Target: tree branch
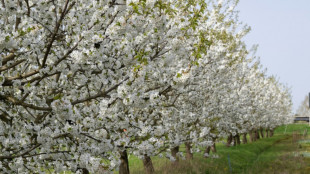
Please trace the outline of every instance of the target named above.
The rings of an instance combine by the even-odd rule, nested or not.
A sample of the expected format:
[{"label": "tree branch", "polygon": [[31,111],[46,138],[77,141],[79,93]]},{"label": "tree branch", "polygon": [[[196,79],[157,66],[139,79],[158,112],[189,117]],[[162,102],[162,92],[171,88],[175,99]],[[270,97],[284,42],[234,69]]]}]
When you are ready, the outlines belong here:
[{"label": "tree branch", "polygon": [[34,70],[25,74],[13,77],[7,77],[2,85],[3,86],[12,86],[13,82],[11,81],[19,79],[24,79],[28,77],[32,76],[38,73],[39,73],[40,68],[36,70]]},{"label": "tree branch", "polygon": [[67,12],[67,8],[70,0],[66,0],[66,2],[62,12],[60,18],[56,24],[55,29],[54,27],[54,31],[51,37],[51,39],[47,47],[42,63],[42,67],[45,67],[47,59],[52,47],[54,40],[55,42],[56,36],[60,27],[60,25],[65,16],[65,15]]},{"label": "tree branch", "polygon": [[32,104],[25,103],[19,100],[14,97],[10,96],[6,96],[0,95],[0,100],[3,99],[4,99],[10,102],[14,105],[18,105],[29,108],[36,110],[45,111],[52,111],[52,108],[50,107],[42,107],[36,106]]},{"label": "tree branch", "polygon": [[12,160],[12,159],[20,157],[23,157],[28,154],[32,151],[42,145],[40,144],[38,144],[36,145],[25,152],[19,155],[11,156],[0,156],[0,161],[6,159]]},{"label": "tree branch", "polygon": [[10,69],[16,66],[25,61],[26,61],[26,59],[23,59],[19,60],[13,63],[12,65],[8,66],[5,65],[5,66],[0,67],[0,72]]},{"label": "tree branch", "polygon": [[2,63],[2,65],[5,65],[8,61],[12,60],[17,56],[13,53],[10,53],[10,54],[3,58]]},{"label": "tree branch", "polygon": [[101,97],[109,97],[108,94],[110,92],[114,90],[115,89],[124,82],[130,78],[128,77],[127,76],[124,80],[117,84],[112,87],[106,91],[101,91],[96,94],[97,95],[90,96],[84,99],[78,100],[72,102],[72,105],[74,105],[88,101]]}]

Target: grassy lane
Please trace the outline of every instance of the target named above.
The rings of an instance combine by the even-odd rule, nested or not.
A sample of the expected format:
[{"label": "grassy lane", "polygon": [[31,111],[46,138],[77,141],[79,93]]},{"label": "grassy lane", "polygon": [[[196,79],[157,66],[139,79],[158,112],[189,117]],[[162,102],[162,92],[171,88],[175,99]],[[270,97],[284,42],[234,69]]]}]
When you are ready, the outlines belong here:
[{"label": "grassy lane", "polygon": [[[215,174],[230,173],[230,169],[228,161],[228,155],[231,165],[232,173],[306,173],[310,173],[307,167],[310,162],[308,158],[304,158],[298,155],[297,155],[300,151],[309,146],[302,147],[296,142],[296,138],[301,138],[295,136],[296,132],[301,133],[306,129],[310,129],[308,125],[297,125],[292,125],[280,127],[275,131],[274,137],[261,139],[253,143],[228,148],[218,142],[217,147],[219,158],[215,159],[203,157],[202,153],[194,153],[194,161],[181,160],[179,166],[175,167],[172,166],[168,159],[156,157],[152,158],[156,172],[157,173],[175,174],[182,173],[190,174],[191,173]],[[140,173],[144,173],[142,162],[134,156],[130,156],[130,169],[132,174]],[[181,147],[181,151],[185,151],[185,149]]]},{"label": "grassy lane", "polygon": [[259,156],[257,161],[253,163],[252,168],[246,173],[267,173],[292,174],[303,173],[307,174],[310,173],[310,168],[308,168],[310,160],[301,156],[300,153],[303,149],[301,146],[292,139],[292,135],[287,139],[285,139],[275,144],[261,154]]},{"label": "grassy lane", "polygon": [[[179,166],[175,167],[171,166],[170,161],[164,158],[155,157],[152,159],[155,167],[156,173],[168,173],[166,174],[175,173],[198,173],[215,174],[230,173],[230,168],[228,162],[228,155],[230,160],[231,164],[232,173],[251,173],[256,172],[257,168],[261,168],[262,162],[266,162],[267,165],[269,160],[270,161],[277,159],[278,155],[287,150],[291,148],[294,149],[290,146],[283,146],[286,148],[279,148],[274,151],[275,144],[281,144],[281,142],[288,140],[290,137],[290,135],[275,135],[274,137],[265,139],[258,140],[257,142],[228,148],[221,144],[217,144],[217,147],[219,158],[215,159],[211,158],[204,158],[201,153],[194,153],[194,161],[181,160]],[[130,168],[133,173],[144,173],[143,170],[142,162],[138,159],[136,157],[130,156]],[[270,154],[264,155],[266,151]],[[186,149],[180,149],[184,151]]]}]

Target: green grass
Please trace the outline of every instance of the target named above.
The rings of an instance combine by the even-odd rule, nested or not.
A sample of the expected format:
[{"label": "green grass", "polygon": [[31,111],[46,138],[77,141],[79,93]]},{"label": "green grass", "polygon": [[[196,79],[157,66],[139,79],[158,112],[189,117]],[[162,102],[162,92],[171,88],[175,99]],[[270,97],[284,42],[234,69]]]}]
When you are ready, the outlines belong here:
[{"label": "green grass", "polygon": [[[176,174],[181,173],[192,174],[196,173],[211,174],[215,174],[230,173],[230,170],[228,162],[228,156],[230,158],[232,173],[275,173],[278,171],[294,173],[304,170],[306,165],[305,160],[294,156],[294,154],[298,149],[298,144],[293,141],[294,137],[293,133],[296,134],[296,131],[302,134],[305,129],[309,129],[308,124],[290,124],[292,125],[278,127],[275,131],[274,137],[261,139],[255,142],[227,148],[221,143],[217,143],[217,148],[219,157],[218,159],[204,158],[202,153],[194,153],[194,160],[180,160],[179,165],[174,167],[169,160],[165,158],[153,157],[152,160],[156,173]],[[141,160],[131,155],[129,158],[130,171],[134,174],[144,173],[143,165]],[[181,151],[185,151],[184,146],[181,147]],[[297,165],[295,161],[299,161]],[[284,133],[286,128],[286,133]]]},{"label": "green grass", "polygon": [[291,134],[295,131],[300,132],[298,133],[303,134],[305,129],[309,130],[308,131],[309,134],[310,132],[310,128],[308,124],[291,124],[287,126],[286,125],[282,126],[279,127],[275,129],[274,133],[277,134],[282,134],[286,133],[287,134]]}]

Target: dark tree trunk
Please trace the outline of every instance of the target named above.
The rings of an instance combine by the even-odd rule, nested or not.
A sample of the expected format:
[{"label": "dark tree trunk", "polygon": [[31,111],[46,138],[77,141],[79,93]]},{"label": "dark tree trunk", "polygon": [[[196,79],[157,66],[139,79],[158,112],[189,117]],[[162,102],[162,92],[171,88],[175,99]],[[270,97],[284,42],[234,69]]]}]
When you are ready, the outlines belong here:
[{"label": "dark tree trunk", "polygon": [[77,169],[82,171],[82,174],[89,174],[89,173],[88,169],[84,168],[79,168]]},{"label": "dark tree trunk", "polygon": [[259,130],[255,130],[255,134],[256,140],[259,139],[260,139]]},{"label": "dark tree trunk", "polygon": [[253,140],[252,142],[255,142],[257,140],[256,131],[257,130],[253,130],[252,132],[252,136]]},{"label": "dark tree trunk", "polygon": [[264,130],[266,131],[266,136],[268,139],[269,135],[269,130],[268,129]]},{"label": "dark tree trunk", "polygon": [[271,138],[274,134],[274,130],[272,130],[274,129],[270,130],[270,136]]},{"label": "dark tree trunk", "polygon": [[217,152],[216,147],[215,141],[211,147],[212,152],[215,153]]},{"label": "dark tree trunk", "polygon": [[237,145],[238,145],[242,144],[240,142],[240,135],[238,133],[236,136],[236,141]]},{"label": "dark tree trunk", "polygon": [[82,169],[82,174],[89,174],[89,171],[85,168]]},{"label": "dark tree trunk", "polygon": [[188,143],[185,143],[186,149],[186,159],[192,160],[193,158],[193,153],[191,151],[192,146],[190,142],[186,142]]},{"label": "dark tree trunk", "polygon": [[233,146],[236,146],[237,144],[236,136],[233,136]]},{"label": "dark tree trunk", "polygon": [[233,138],[231,134],[227,137],[227,141],[226,146],[229,147],[230,147],[230,146],[232,142],[232,140]]},{"label": "dark tree trunk", "polygon": [[119,174],[130,174],[129,169],[129,165],[127,151],[125,150],[121,152],[120,151],[121,157],[120,156],[121,163],[119,169]]},{"label": "dark tree trunk", "polygon": [[242,142],[243,144],[247,144],[247,133],[244,133],[243,135]]},{"label": "dark tree trunk", "polygon": [[144,155],[143,163],[145,172],[147,174],[154,174],[155,171],[153,166],[152,161],[150,157],[146,155]]},{"label": "dark tree trunk", "polygon": [[175,159],[176,160],[172,163],[174,164],[178,164],[179,158],[177,155],[177,154],[179,151],[179,146],[177,146],[173,148],[172,147],[171,152],[172,155]]},{"label": "dark tree trunk", "polygon": [[264,138],[265,137],[264,133],[264,129],[262,127],[260,130],[261,137]]},{"label": "dark tree trunk", "polygon": [[204,152],[204,154],[208,154],[209,155],[203,157],[207,158],[209,156],[211,148],[210,146],[207,146]]}]

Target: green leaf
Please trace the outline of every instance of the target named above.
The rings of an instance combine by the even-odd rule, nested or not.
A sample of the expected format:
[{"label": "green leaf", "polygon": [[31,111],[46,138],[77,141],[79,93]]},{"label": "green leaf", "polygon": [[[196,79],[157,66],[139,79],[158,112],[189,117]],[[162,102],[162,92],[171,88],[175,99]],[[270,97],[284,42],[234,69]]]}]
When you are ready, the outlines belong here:
[{"label": "green leaf", "polygon": [[10,36],[6,36],[5,39],[6,42],[10,41]]},{"label": "green leaf", "polygon": [[61,99],[62,95],[60,93],[55,96],[54,97],[53,99],[56,100]]}]

